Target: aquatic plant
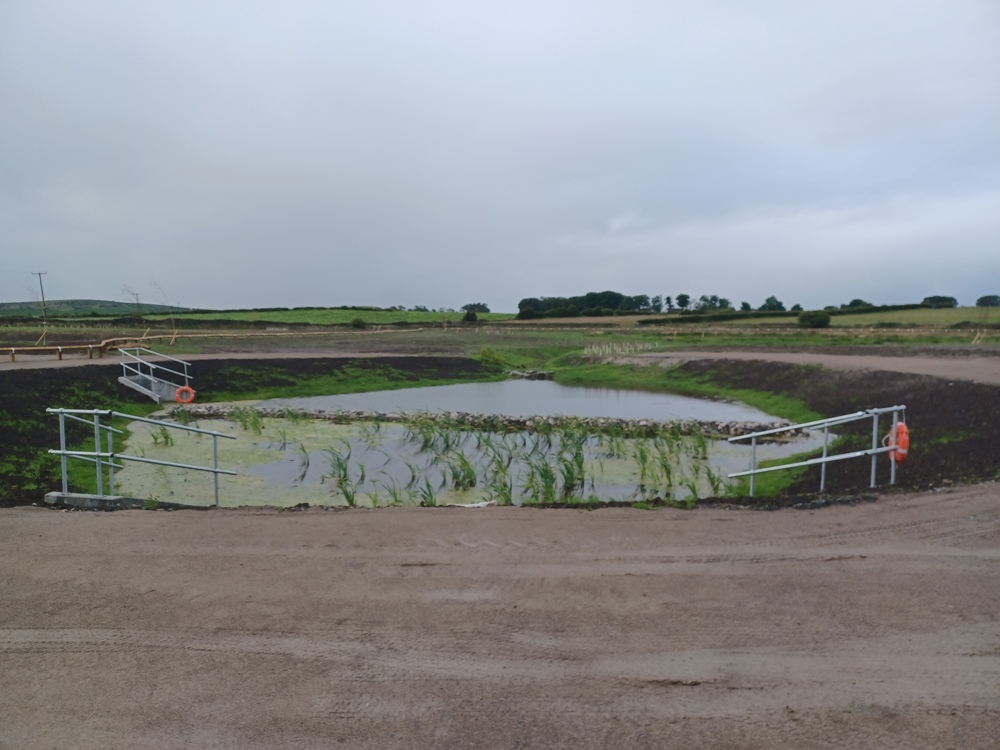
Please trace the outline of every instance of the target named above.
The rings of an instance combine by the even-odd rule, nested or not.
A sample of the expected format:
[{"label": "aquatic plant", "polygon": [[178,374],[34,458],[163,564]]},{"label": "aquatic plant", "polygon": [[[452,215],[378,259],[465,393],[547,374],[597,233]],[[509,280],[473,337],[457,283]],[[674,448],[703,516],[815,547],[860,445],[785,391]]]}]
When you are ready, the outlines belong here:
[{"label": "aquatic plant", "polygon": [[166,447],[172,446],[174,443],[174,439],[168,428],[163,425],[159,425],[156,429],[151,431],[150,435],[154,445],[162,445]]},{"label": "aquatic plant", "polygon": [[309,452],[306,448],[303,442],[299,441],[297,451],[300,463],[298,473],[293,481],[293,486],[298,486],[303,482],[309,470],[311,461]]},{"label": "aquatic plant", "polygon": [[239,424],[244,431],[252,431],[259,436],[262,433],[264,425],[264,418],[260,412],[250,407],[237,406],[230,409],[230,420]]},{"label": "aquatic plant", "polygon": [[419,504],[424,507],[435,507],[437,504],[434,491],[428,479],[425,480],[424,486],[417,490],[416,495],[419,500]]}]

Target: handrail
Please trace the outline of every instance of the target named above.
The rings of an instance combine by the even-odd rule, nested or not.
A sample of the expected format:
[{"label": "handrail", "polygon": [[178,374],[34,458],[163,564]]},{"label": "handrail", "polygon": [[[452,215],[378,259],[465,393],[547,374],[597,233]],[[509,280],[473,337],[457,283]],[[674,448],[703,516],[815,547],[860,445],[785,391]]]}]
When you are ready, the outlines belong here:
[{"label": "handrail", "polygon": [[[212,472],[214,476],[215,506],[219,507],[219,474],[236,475],[235,471],[220,469],[218,465],[218,438],[237,439],[233,435],[110,410],[46,408],[46,412],[60,415],[60,449],[50,449],[47,453],[61,456],[63,494],[68,494],[67,458],[71,458],[96,463],[97,496],[103,497],[103,468],[106,464],[109,469],[109,495],[114,493],[114,468],[122,468],[115,460],[132,461],[198,471]],[[101,424],[101,417],[110,418],[118,417],[193,433],[210,435],[213,439],[213,463],[211,467],[164,461],[114,452],[112,433],[123,434],[120,430]],[[95,436],[95,451],[67,450],[65,424],[67,419],[93,424]],[[102,452],[101,431],[107,431],[107,450]],[[81,418],[77,415],[91,415],[92,422]]]},{"label": "handrail", "polygon": [[189,362],[155,351],[145,347],[131,347],[127,348],[123,347],[118,350],[124,356],[130,356],[143,362],[137,353],[142,352],[185,365],[189,365]]},{"label": "handrail", "polygon": [[[897,464],[895,446],[879,446],[878,423],[880,414],[892,413],[893,435],[901,412],[905,420],[906,405],[896,405],[890,407],[874,408],[843,415],[731,437],[727,442],[734,443],[747,439],[751,440],[751,451],[750,470],[728,474],[728,478],[750,476],[750,497],[754,497],[755,487],[755,476],[760,473],[817,465],[821,465],[820,491],[825,491],[826,463],[852,458],[871,456],[871,472],[870,485],[873,489],[876,485],[876,459],[879,454],[889,452],[891,459],[890,483],[895,485]],[[823,457],[758,469],[756,458],[757,438],[779,433],[813,428],[822,427],[824,431]],[[869,418],[873,418],[872,439],[872,448],[843,454],[828,455],[829,427]]]}]

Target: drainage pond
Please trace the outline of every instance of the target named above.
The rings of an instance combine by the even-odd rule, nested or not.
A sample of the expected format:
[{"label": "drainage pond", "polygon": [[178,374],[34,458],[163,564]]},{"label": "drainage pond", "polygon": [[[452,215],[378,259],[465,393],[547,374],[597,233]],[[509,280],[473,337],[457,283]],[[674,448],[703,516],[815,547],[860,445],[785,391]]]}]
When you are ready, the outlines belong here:
[{"label": "drainage pond", "polygon": [[[573,388],[546,381],[508,381],[304,399],[284,399],[259,402],[258,408],[293,408],[284,418],[264,418],[244,407],[237,420],[199,419],[197,427],[236,435],[238,441],[219,440],[219,466],[239,474],[219,477],[221,502],[225,506],[266,505],[372,506],[464,504],[491,501],[501,504],[595,504],[610,501],[692,504],[700,497],[719,497],[738,490],[725,475],[748,468],[750,447],[704,437],[699,429],[682,429],[676,420],[774,422],[774,417],[742,405],[631,391]],[[123,495],[192,504],[212,504],[213,475],[148,464],[130,464],[116,475],[116,491]],[[621,430],[594,431],[572,420],[542,420],[539,430],[501,432],[454,426],[433,416],[439,413],[465,412],[504,416],[597,417],[674,422],[641,437],[625,437]],[[213,440],[207,436],[172,430],[168,439],[158,427],[134,422],[126,452],[181,464],[211,465]],[[343,424],[297,415],[299,409],[406,413],[404,422],[359,421]],[[822,447],[821,433],[786,442],[757,445],[757,461],[788,457]]]}]

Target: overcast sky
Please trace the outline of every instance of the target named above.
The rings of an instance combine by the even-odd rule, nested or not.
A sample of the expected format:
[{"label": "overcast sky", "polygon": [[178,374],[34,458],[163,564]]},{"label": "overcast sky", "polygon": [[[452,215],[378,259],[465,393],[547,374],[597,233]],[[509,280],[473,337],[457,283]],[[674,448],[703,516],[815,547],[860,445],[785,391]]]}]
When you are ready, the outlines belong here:
[{"label": "overcast sky", "polygon": [[30,300],[39,293],[34,271],[43,271],[47,298],[127,299],[126,285],[147,301],[201,307],[352,305],[455,307],[482,300],[496,311],[514,311],[522,296],[568,296],[609,289],[631,294],[716,294],[759,306],[769,295],[809,308],[861,299],[898,304],[944,293],[969,306],[984,294],[1000,294],[1000,4],[995,0],[601,0],[219,1],[183,2],[0,0],[0,301]]}]

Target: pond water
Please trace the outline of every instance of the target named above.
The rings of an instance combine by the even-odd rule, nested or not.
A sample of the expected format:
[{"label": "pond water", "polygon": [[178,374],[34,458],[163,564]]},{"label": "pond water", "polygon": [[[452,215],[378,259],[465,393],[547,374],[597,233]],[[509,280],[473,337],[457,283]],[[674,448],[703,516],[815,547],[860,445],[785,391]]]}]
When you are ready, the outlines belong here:
[{"label": "pond water", "polygon": [[382,412],[462,412],[520,417],[533,416],[563,416],[619,418],[623,419],[739,421],[771,422],[775,417],[742,404],[692,398],[670,394],[613,389],[566,386],[550,381],[517,380],[475,383],[329,396],[263,400],[260,407],[338,410],[366,410]]},{"label": "pond water", "polygon": [[[336,424],[325,420],[268,418],[256,434],[224,420],[201,425],[238,435],[239,441],[220,441],[220,465],[237,469],[237,477],[223,477],[224,492],[234,504],[415,504],[432,495],[435,502],[475,502],[487,499],[516,503],[557,498],[577,502],[718,496],[726,492],[725,474],[748,468],[749,446],[665,433],[657,437],[634,439],[559,431],[549,435],[527,433],[497,434],[444,426],[417,418],[413,425],[366,423]],[[646,392],[564,386],[550,381],[512,380],[322,397],[277,399],[260,402],[259,407],[423,413],[452,411],[511,416],[569,416],[632,419],[772,422],[774,417],[741,404]],[[120,473],[122,491],[137,496],[199,503],[211,498],[211,477],[139,463]],[[204,440],[185,432],[171,445],[158,444],[149,426],[136,423],[128,445],[150,457],[190,464],[204,463]],[[757,460],[783,458],[822,446],[819,432],[784,444],[758,445]]]},{"label": "pond water", "polygon": [[[427,424],[422,427],[372,423],[339,424],[325,420],[267,418],[258,433],[226,420],[199,420],[198,426],[234,435],[239,439],[219,441],[219,466],[237,471],[237,475],[219,477],[225,505],[344,505],[351,501],[364,505],[421,502],[429,491],[438,502],[476,502],[506,495],[515,504],[550,493],[575,500],[638,500],[654,495],[682,500],[695,494],[701,497],[725,493],[723,475],[748,468],[749,446],[719,441],[666,437],[627,439],[593,435],[472,432]],[[209,504],[213,496],[212,475],[155,465],[130,463],[115,476],[119,494],[194,504]],[[170,444],[165,444],[151,424],[133,422],[124,452],[179,464],[210,465],[213,443],[200,434],[177,432]],[[823,446],[821,432],[786,443],[757,445],[757,460],[782,458]]]}]

